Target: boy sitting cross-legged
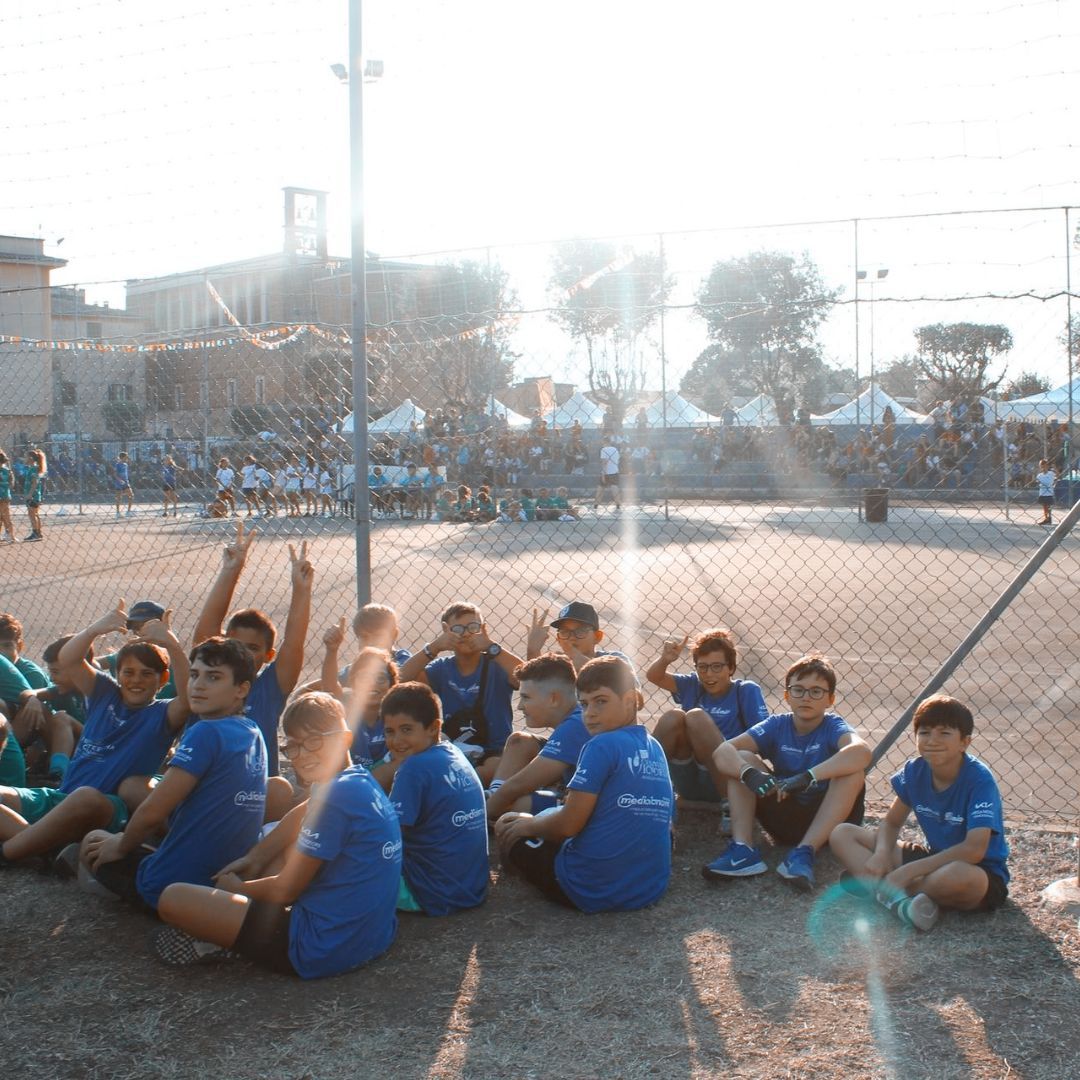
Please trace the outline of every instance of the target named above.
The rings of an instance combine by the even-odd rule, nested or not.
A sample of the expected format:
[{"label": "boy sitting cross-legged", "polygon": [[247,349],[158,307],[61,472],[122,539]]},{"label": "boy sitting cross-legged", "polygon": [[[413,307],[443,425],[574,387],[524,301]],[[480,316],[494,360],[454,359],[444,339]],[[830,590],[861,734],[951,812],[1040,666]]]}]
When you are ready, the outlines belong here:
[{"label": "boy sitting cross-legged", "polygon": [[[468,755],[483,782],[488,783],[494,776],[503,747],[512,727],[512,692],[517,686],[515,673],[523,661],[489,637],[487,626],[478,607],[468,602],[454,602],[441,616],[441,633],[399,667],[401,682],[418,681],[432,687],[440,700],[445,734]],[[449,650],[453,654],[444,658],[438,654]]]},{"label": "boy sitting cross-legged", "polygon": [[733,739],[769,715],[760,687],[753,681],[734,679],[738,657],[735,643],[729,631],[717,628],[700,633],[690,648],[695,670],[690,674],[671,674],[668,670],[685,648],[688,639],[666,641],[661,655],[646,671],[647,680],[669,692],[681,708],[666,711],[658,721],[653,733],[667,755],[675,789],[680,797],[694,801],[715,802],[727,797],[727,787],[734,781],[720,775],[712,759],[713,752],[726,739]]},{"label": "boy sitting cross-legged", "polygon": [[587,663],[576,678],[585,727],[592,736],[583,747],[563,806],[537,814],[505,813],[496,823],[495,832],[503,858],[549,899],[588,913],[638,909],[658,900],[667,887],[671,871],[671,827],[675,803],[666,761],[661,747],[636,720],[641,698],[631,666],[617,657],[601,657]]},{"label": "boy sitting cross-legged", "polygon": [[214,877],[216,888],[182,883],[169,885],[159,899],[158,914],[172,926],[159,932],[154,944],[158,957],[176,966],[220,956],[228,949],[263,966],[305,978],[328,976],[366,964],[390,947],[397,929],[396,911],[402,860],[401,833],[397,818],[386,796],[362,766],[348,764],[349,734],[342,705],[328,695],[316,692],[299,696],[286,709],[282,719],[286,750],[301,784],[312,789],[311,799],[293,809],[265,839]]},{"label": "boy sitting cross-legged", "polygon": [[464,754],[453,744],[441,738],[442,721],[439,700],[428,686],[416,682],[399,684],[388,691],[380,707],[386,742],[395,771],[389,797],[401,823],[403,847],[402,885],[397,908],[439,916],[479,905],[486,897],[489,876],[487,835],[482,784]]},{"label": "boy sitting cross-legged", "polygon": [[291,595],[287,618],[279,649],[275,649],[277,630],[271,618],[258,608],[248,608],[235,612],[224,622],[255,534],[245,533],[242,521],[237,524],[236,539],[223,550],[221,568],[203,608],[193,636],[193,644],[221,635],[223,622],[225,636],[242,644],[249,650],[255,663],[256,675],[244,708],[245,713],[254,719],[265,740],[269,778],[267,805],[268,820],[278,820],[293,804],[293,793],[287,780],[280,777],[278,735],[279,719],[287,698],[296,686],[304,663],[304,645],[309,623],[314,572],[308,557],[308,544],[303,542],[299,553],[289,544]]},{"label": "boy sitting cross-legged", "polygon": [[505,812],[513,810],[534,812],[551,805],[550,789],[564,789],[575,769],[581,749],[589,738],[576,697],[576,675],[571,661],[564,656],[545,655],[526,662],[517,672],[519,683],[519,707],[529,729],[555,729],[550,738],[545,739],[531,731],[512,732],[506,742],[495,778],[491,782],[487,808],[488,819],[494,821]]},{"label": "boy sitting cross-legged", "polygon": [[[957,699],[938,694],[921,702],[913,717],[917,754],[890,780],[896,796],[880,827],[869,831],[847,823],[836,826],[830,838],[830,848],[851,874],[863,880],[870,891],[905,922],[927,931],[937,922],[940,908],[968,911],[992,911],[1005,902],[1009,878],[1001,796],[991,770],[968,753],[974,726],[972,712]],[[927,844],[899,841],[899,832],[913,810]]]},{"label": "boy sitting cross-legged", "polygon": [[[250,849],[257,840],[263,821],[266,793],[266,756],[264,742],[254,720],[244,715],[244,702],[254,680],[255,665],[249,650],[237,642],[219,637],[203,641],[191,651],[187,692],[195,719],[185,730],[163,776],[136,809],[122,832],[91,831],[83,839],[78,859],[101,887],[138,906],[156,909],[161,890],[175,881],[209,885],[215,872]],[[155,850],[162,830],[168,830]]]},{"label": "boy sitting cross-legged", "polygon": [[733,841],[722,855],[702,869],[707,881],[763,874],[767,868],[753,839],[755,817],[775,842],[793,846],[776,871],[801,892],[814,889],[813,863],[817,851],[826,843],[834,827],[844,821],[858,825],[862,823],[865,791],[864,771],[870,761],[871,749],[842,718],[829,710],[835,699],[836,673],[826,657],[811,655],[794,662],[785,675],[785,698],[793,712],[769,716],[734,739],[722,743],[713,753],[714,766],[721,777],[742,782],[727,784]]},{"label": "boy sitting cross-legged", "polygon": [[[175,737],[190,715],[186,691],[188,663],[179,642],[170,630],[171,613],[143,625],[140,640],[127,643],[120,651],[115,680],[85,660],[94,639],[112,632],[125,632],[128,615],[122,599],[113,610],[65,642],[59,654],[60,675],[87,697],[87,721],[60,788],[0,788],[0,865],[53,851],[84,836],[90,829],[122,830],[130,810],[117,793],[120,783],[130,776],[148,776],[156,773]],[[178,677],[178,696],[170,701],[154,701],[155,694],[168,678],[170,665]]]}]

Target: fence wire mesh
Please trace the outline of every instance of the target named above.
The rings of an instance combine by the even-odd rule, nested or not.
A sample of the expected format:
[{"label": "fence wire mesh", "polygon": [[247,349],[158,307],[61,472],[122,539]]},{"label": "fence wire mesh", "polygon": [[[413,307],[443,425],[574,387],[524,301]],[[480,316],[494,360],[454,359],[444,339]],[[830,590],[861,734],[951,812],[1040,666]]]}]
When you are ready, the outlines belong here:
[{"label": "fence wire mesh", "polygon": [[[287,544],[309,540],[318,578],[306,667],[317,676],[323,632],[356,609],[356,546],[370,534],[354,522],[357,482],[370,486],[371,597],[398,609],[402,645],[414,651],[437,634],[439,612],[457,598],[479,603],[493,638],[523,657],[530,619],[580,599],[598,608],[606,641],[646,669],[668,639],[727,625],[740,643],[739,675],[759,681],[771,706],[781,706],[784,669],[808,650],[829,654],[839,668],[838,710],[876,743],[1047,536],[1039,521],[1080,494],[1073,447],[1072,304],[1061,218],[1044,213],[869,223],[597,241],[368,264],[369,460],[354,462],[349,262],[294,254],[128,282],[125,310],[88,303],[83,289],[19,282],[0,293],[0,436],[13,466],[11,507],[21,536],[42,450],[48,470],[41,529],[46,542],[3,549],[3,608],[20,617],[32,659],[54,638],[87,624],[122,597],[171,605],[180,631],[189,632],[237,519],[259,532],[236,601],[265,608],[282,626],[288,599]],[[1073,815],[1077,788],[1078,542],[1069,536],[946,687],[970,703],[979,721],[975,749],[999,774],[1009,814],[1057,821]],[[924,231],[922,266],[881,268],[857,254],[886,249],[897,228]],[[1032,244],[1024,266],[995,267],[987,255],[1006,230]],[[872,776],[871,796],[888,799],[887,776],[913,749],[903,737]],[[670,701],[648,685],[646,717],[654,720]],[[1039,356],[1048,382],[1029,379]]]}]

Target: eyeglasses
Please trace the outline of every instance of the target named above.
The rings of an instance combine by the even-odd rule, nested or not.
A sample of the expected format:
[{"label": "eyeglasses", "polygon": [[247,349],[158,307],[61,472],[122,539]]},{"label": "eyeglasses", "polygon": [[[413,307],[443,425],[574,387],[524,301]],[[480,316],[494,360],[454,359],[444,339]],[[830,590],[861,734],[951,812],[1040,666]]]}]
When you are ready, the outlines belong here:
[{"label": "eyeglasses", "polygon": [[330,738],[336,735],[344,734],[344,731],[321,734],[312,734],[301,740],[287,740],[284,747],[284,754],[291,760],[297,758],[303,753],[316,753],[320,751],[326,738]]},{"label": "eyeglasses", "polygon": [[588,627],[574,629],[556,629],[556,638],[565,640],[569,639],[580,640],[596,632],[594,628]]},{"label": "eyeglasses", "polygon": [[726,662],[714,662],[710,663],[698,663],[694,665],[699,674],[719,674],[729,669],[730,665]]},{"label": "eyeglasses", "polygon": [[482,623],[475,621],[466,624],[457,624],[453,625],[448,628],[450,633],[456,636],[463,636],[467,634],[474,635],[478,633],[482,630]]},{"label": "eyeglasses", "polygon": [[805,697],[815,701],[825,698],[830,693],[827,689],[820,687],[805,687],[797,685],[790,685],[784,688],[788,695],[792,698],[797,700]]}]

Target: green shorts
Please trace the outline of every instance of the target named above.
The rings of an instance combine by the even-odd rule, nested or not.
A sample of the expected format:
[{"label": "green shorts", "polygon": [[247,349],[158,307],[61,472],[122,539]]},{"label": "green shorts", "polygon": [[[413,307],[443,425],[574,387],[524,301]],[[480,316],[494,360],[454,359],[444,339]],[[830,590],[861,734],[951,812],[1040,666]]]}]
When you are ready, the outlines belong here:
[{"label": "green shorts", "polygon": [[717,790],[711,775],[705,767],[691,759],[682,761],[669,760],[669,771],[673,787],[680,798],[693,802],[705,802],[720,803],[725,799]]},{"label": "green shorts", "polygon": [[423,909],[413,894],[403,874],[400,879],[396,909],[400,911],[418,913],[423,913]]},{"label": "green shorts", "polygon": [[[13,788],[20,801],[20,814],[30,825],[39,820],[61,803],[68,795],[52,788]],[[129,813],[126,805],[120,797],[115,795],[103,795],[113,805],[113,816],[105,827],[106,831],[114,833],[123,831],[128,821]]]}]

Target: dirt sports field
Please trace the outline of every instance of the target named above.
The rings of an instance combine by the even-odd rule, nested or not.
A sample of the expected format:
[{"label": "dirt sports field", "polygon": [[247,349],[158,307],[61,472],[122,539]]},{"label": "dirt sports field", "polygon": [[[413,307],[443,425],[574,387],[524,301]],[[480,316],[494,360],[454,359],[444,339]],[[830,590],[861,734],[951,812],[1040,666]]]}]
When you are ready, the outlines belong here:
[{"label": "dirt sports field", "polygon": [[[292,983],[236,961],[177,973],[159,968],[146,950],[153,922],[30,871],[5,872],[0,880],[0,985],[2,1074],[65,1078],[182,1077],[1067,1077],[1080,1075],[1080,955],[1076,920],[1043,907],[1038,894],[1049,881],[1075,872],[1077,609],[1077,542],[1071,538],[948,687],[971,700],[980,723],[976,746],[1003,780],[1013,848],[1011,902],[994,916],[948,917],[929,935],[917,936],[830,886],[838,868],[823,856],[815,897],[796,896],[775,874],[715,887],[702,881],[699,868],[723,846],[716,815],[694,809],[682,814],[672,887],[658,906],[632,915],[584,917],[549,906],[496,868],[485,908],[445,920],[405,919],[392,951],[365,971],[315,984]],[[397,606],[407,647],[431,638],[442,605],[464,595],[482,603],[494,638],[521,652],[532,606],[557,606],[577,597],[595,601],[613,644],[647,664],[665,638],[719,622],[732,626],[743,647],[742,669],[777,703],[784,666],[804,648],[822,648],[839,661],[842,711],[876,741],[1044,536],[1023,519],[980,510],[895,508],[886,527],[868,525],[838,509],[740,506],[605,513],[579,525],[544,524],[521,530],[379,522],[374,528],[375,598]],[[162,522],[148,512],[118,523],[99,512],[47,521],[47,542],[4,550],[0,567],[3,607],[20,613],[34,645],[94,619],[119,597],[170,602],[180,632],[191,627],[231,525],[190,519]],[[315,673],[321,630],[354,608],[354,549],[345,524],[301,522],[263,525],[238,600],[266,607],[282,624],[287,596],[287,542],[309,537],[318,578],[308,666]],[[904,739],[870,779],[871,804],[884,805],[887,774],[908,752]],[[663,704],[650,694],[647,717]]]}]

